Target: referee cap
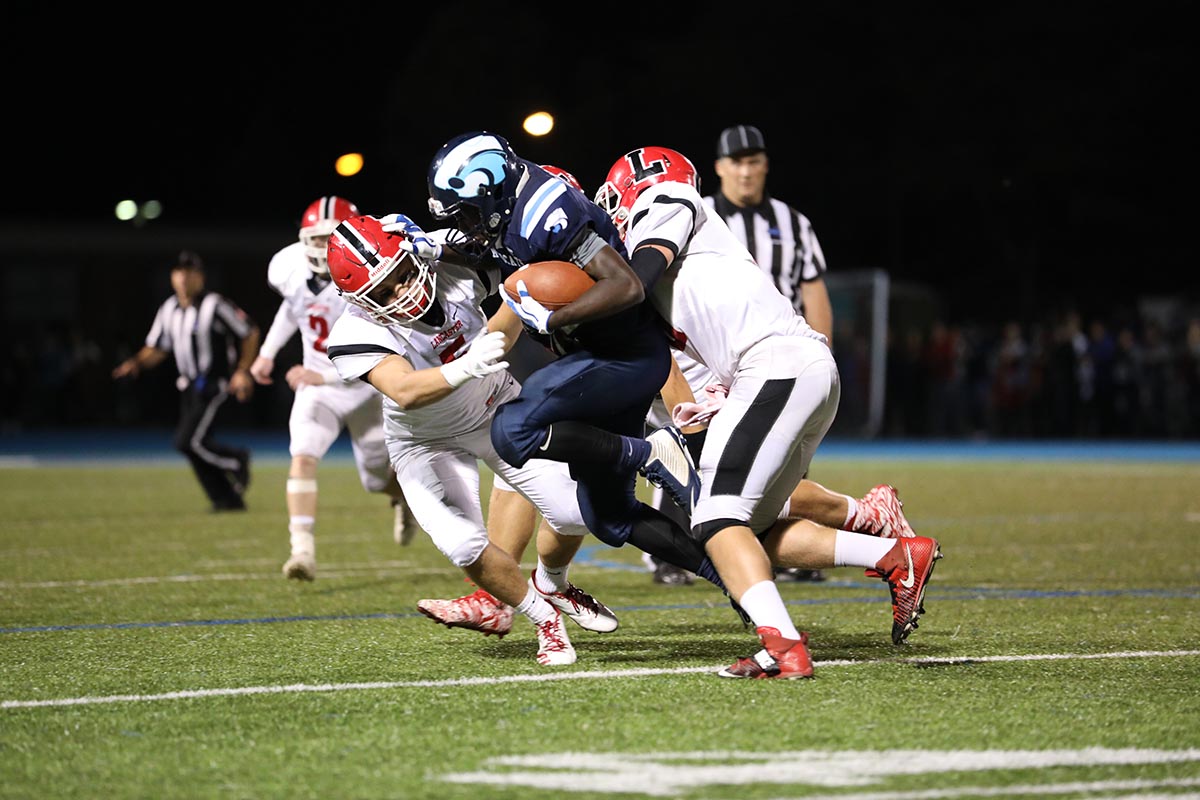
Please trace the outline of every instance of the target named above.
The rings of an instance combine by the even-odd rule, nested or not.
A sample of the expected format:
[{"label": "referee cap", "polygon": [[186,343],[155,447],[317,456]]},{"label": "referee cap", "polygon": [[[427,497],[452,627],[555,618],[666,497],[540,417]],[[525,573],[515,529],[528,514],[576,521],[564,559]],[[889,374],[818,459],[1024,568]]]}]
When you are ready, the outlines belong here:
[{"label": "referee cap", "polygon": [[190,250],[183,250],[179,254],[172,266],[172,269],[191,269],[199,271],[204,271],[204,265],[202,260],[198,254]]},{"label": "referee cap", "polygon": [[744,125],[728,127],[721,133],[718,144],[717,153],[717,158],[746,155],[753,153],[766,151],[763,135],[757,127]]}]

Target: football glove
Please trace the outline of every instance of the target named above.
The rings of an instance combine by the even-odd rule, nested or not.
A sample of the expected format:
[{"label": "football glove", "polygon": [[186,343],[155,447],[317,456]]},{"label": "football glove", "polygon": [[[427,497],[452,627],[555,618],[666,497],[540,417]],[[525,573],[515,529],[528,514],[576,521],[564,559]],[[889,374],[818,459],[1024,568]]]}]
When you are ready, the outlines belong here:
[{"label": "football glove", "polygon": [[525,325],[539,333],[549,334],[548,321],[554,312],[546,308],[529,294],[524,280],[517,282],[518,293],[519,297],[515,299],[509,294],[502,284],[499,288],[501,295],[506,303],[522,321]]},{"label": "football glove", "polygon": [[441,258],[442,252],[442,245],[431,239],[425,231],[410,218],[403,214],[393,213],[380,217],[381,229],[387,233],[397,233],[403,236],[405,240],[399,247],[424,260],[435,261]]},{"label": "football glove", "polygon": [[479,378],[508,368],[509,362],[497,360],[502,357],[505,351],[505,334],[499,330],[483,334],[474,340],[466,353],[461,357],[440,366],[443,377],[451,387],[456,388],[472,379]]}]

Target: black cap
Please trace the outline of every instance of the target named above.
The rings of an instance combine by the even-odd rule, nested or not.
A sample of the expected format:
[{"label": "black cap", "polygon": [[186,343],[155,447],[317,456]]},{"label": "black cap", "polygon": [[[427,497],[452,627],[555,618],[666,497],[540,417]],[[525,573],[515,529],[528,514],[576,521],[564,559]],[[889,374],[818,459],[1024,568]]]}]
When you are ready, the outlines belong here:
[{"label": "black cap", "polygon": [[739,125],[723,129],[719,139],[717,151],[717,157],[739,156],[753,153],[766,151],[764,139],[758,128],[745,125]]},{"label": "black cap", "polygon": [[200,271],[204,271],[204,265],[200,256],[193,251],[187,250],[182,250],[179,254],[176,260],[172,266],[172,269],[192,269]]}]

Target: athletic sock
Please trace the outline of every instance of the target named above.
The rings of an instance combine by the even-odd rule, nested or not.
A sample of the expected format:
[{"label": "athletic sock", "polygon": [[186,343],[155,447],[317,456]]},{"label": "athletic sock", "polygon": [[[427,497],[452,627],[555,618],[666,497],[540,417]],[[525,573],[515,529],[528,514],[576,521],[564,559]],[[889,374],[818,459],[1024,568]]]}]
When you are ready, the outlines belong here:
[{"label": "athletic sock", "polygon": [[840,530],[836,532],[834,552],[834,566],[846,566],[871,568],[896,545],[893,539],[883,539],[872,535]]},{"label": "athletic sock", "polygon": [[569,565],[557,568],[546,567],[539,558],[534,579],[537,587],[545,592],[561,592],[565,590],[569,583],[567,576]]},{"label": "athletic sock", "polygon": [[289,518],[289,529],[291,550],[293,554],[301,552],[315,555],[315,538],[313,533],[315,522],[314,517],[310,516],[295,515]]},{"label": "athletic sock", "polygon": [[523,600],[517,605],[515,610],[525,616],[536,625],[551,619],[558,612],[530,585]]},{"label": "athletic sock", "polygon": [[852,523],[858,511],[858,505],[857,500],[847,495],[843,495],[848,502],[848,510],[847,515],[842,527],[846,530],[853,530]]},{"label": "athletic sock", "polygon": [[777,629],[783,638],[798,640],[800,635],[789,615],[777,587],[773,581],[760,581],[745,591],[738,603],[751,618],[756,627],[771,627]]}]

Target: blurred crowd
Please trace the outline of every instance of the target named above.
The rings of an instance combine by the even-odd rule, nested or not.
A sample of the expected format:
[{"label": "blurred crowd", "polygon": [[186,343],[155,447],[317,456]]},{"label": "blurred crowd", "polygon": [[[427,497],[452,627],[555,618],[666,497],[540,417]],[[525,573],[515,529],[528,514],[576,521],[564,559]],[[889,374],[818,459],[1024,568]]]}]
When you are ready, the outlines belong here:
[{"label": "blurred crowd", "polygon": [[[1029,325],[1013,321],[1002,324],[933,322],[892,331],[888,345],[886,396],[880,438],[1117,438],[1172,439],[1200,437],[1200,315],[1169,327],[1153,319],[1088,319],[1069,311]],[[171,425],[178,399],[171,370],[161,370],[135,385],[111,381],[110,371],[130,350],[128,343],[99,344],[78,326],[52,325],[25,339],[16,340],[0,372],[0,433],[57,427]],[[837,349],[844,382],[841,415],[849,419],[865,396],[867,351],[842,338]],[[290,392],[264,392],[238,413],[237,425],[285,430]],[[855,431],[835,425],[834,435],[857,435]]]},{"label": "blurred crowd", "polygon": [[886,403],[883,437],[1089,438],[1186,438],[1200,436],[1200,316],[1169,328],[1154,319],[1113,320],[1098,318],[1085,320],[1079,313],[1067,312],[1027,325],[1012,320],[1000,325],[931,323],[927,328],[892,331],[888,349]]}]

